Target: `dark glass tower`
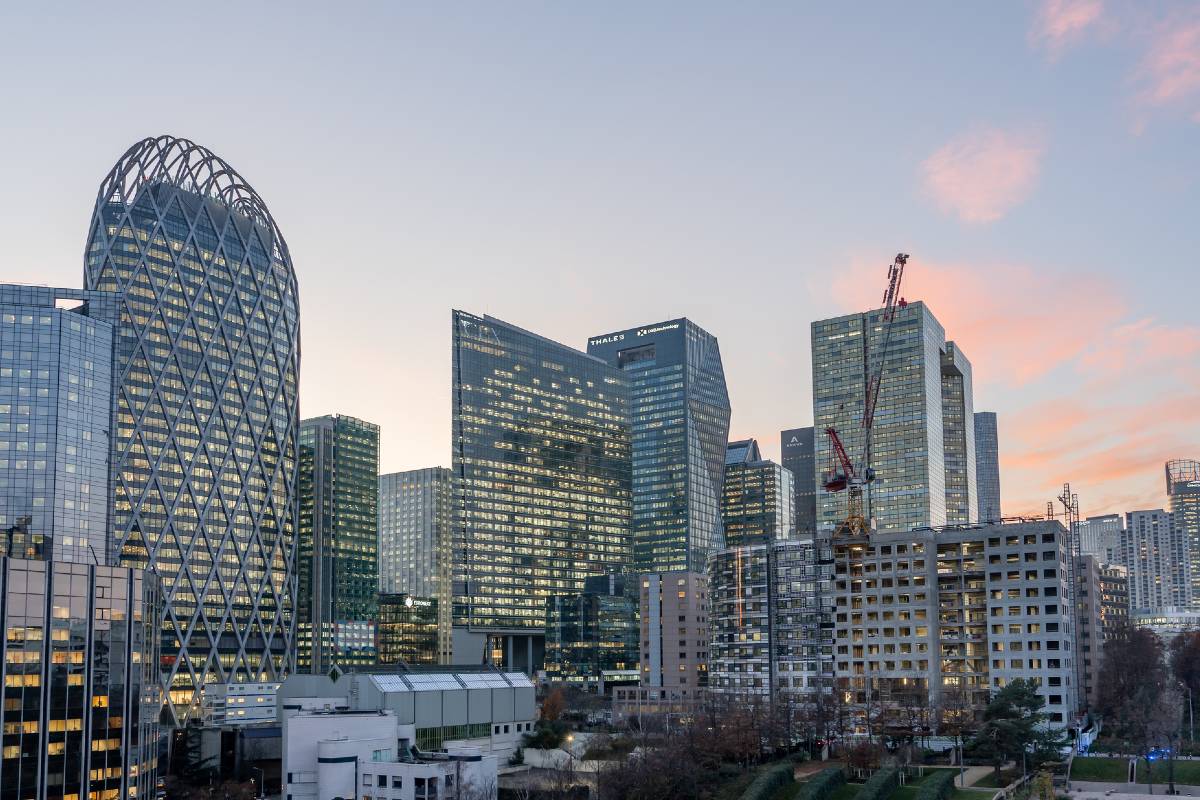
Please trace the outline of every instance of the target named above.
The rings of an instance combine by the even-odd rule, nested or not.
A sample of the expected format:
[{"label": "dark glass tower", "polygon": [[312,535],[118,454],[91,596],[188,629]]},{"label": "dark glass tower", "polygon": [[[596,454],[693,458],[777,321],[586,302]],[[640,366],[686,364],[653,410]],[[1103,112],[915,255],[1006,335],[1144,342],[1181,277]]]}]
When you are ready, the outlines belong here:
[{"label": "dark glass tower", "polygon": [[630,445],[629,388],[626,375],[600,360],[498,320],[453,312],[453,477],[455,512],[453,551],[454,656],[460,663],[477,663],[482,657],[511,669],[534,670],[543,662],[547,598],[582,591],[587,576],[627,570],[630,559]]},{"label": "dark glass tower", "polygon": [[198,691],[205,683],[281,680],[294,665],[295,532],[298,422],[299,318],[296,280],[286,243],[262,199],[233,168],[210,151],[187,140],[164,136],[139,141],[121,157],[100,187],[86,247],[85,289],[118,293],[117,372],[111,482],[114,549],[122,564],[156,569],[162,580],[164,615],[160,663],[165,721],[180,725],[199,712]]},{"label": "dark glass tower", "polygon": [[756,440],[750,439],[730,443],[727,450],[722,505],[725,545],[729,547],[752,543],[789,540],[796,538],[794,503],[794,478],[791,472],[778,463],[763,459]]},{"label": "dark glass tower", "polygon": [[345,415],[329,415],[302,421],[300,431],[299,530],[297,571],[298,669],[324,675],[335,665],[343,668],[376,663],[375,622],[378,609],[379,584],[377,566],[378,537],[377,514],[378,498],[379,426]]},{"label": "dark glass tower", "polygon": [[816,519],[817,478],[815,464],[815,429],[810,427],[781,431],[781,460],[784,467],[791,471],[795,479],[796,519],[797,536],[802,539],[811,539],[815,537],[817,528]]},{"label": "dark glass tower", "polygon": [[687,319],[678,319],[590,338],[587,352],[627,372],[632,383],[633,432],[634,568],[640,573],[682,570],[703,573],[707,555],[723,546],[721,502],[730,416],[730,406],[717,339]]},{"label": "dark glass tower", "polygon": [[982,522],[995,522],[1000,520],[1002,515],[1000,501],[1000,482],[997,417],[996,412],[974,412],[974,418],[976,477],[978,489],[977,494],[978,520]]}]

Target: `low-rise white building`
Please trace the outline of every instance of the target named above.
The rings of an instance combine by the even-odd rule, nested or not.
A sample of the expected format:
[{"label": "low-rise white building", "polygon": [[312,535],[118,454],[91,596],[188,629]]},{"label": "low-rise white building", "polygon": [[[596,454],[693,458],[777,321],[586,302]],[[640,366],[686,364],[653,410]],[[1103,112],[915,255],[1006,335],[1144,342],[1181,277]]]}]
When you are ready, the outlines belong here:
[{"label": "low-rise white building", "polygon": [[276,682],[266,683],[236,683],[208,684],[203,687],[201,698],[202,719],[204,727],[217,727],[272,723],[276,722],[276,694],[280,685]]},{"label": "low-rise white building", "polygon": [[497,796],[498,758],[468,747],[450,747],[443,753],[425,753],[415,747],[416,729],[412,724],[400,724],[392,711],[363,712],[323,711],[292,711],[283,720],[283,764],[285,800],[489,800]]},{"label": "low-rise white building", "polygon": [[312,711],[393,712],[399,725],[413,728],[412,743],[424,752],[472,747],[506,759],[519,747],[524,734],[532,732],[537,715],[534,686],[524,673],[507,673],[488,668],[407,668],[392,666],[345,674],[335,680],[327,676],[293,674],[281,686],[277,696],[280,723],[292,714]]}]

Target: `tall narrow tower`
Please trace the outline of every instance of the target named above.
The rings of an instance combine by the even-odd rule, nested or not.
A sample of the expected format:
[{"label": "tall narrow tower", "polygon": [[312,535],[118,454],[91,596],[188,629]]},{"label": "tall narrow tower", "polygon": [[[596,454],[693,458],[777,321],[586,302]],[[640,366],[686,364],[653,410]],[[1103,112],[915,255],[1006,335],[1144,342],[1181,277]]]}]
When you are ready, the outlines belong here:
[{"label": "tall narrow tower", "polygon": [[199,691],[204,684],[281,679],[294,666],[294,574],[298,421],[299,321],[297,283],[286,244],[264,201],[231,166],[210,151],[186,139],[162,136],[138,141],[119,160],[100,185],[85,252],[85,289],[119,293],[111,494],[114,551],[123,565],[154,568],[163,581],[164,620],[160,660],[165,722],[181,725],[199,711]]}]

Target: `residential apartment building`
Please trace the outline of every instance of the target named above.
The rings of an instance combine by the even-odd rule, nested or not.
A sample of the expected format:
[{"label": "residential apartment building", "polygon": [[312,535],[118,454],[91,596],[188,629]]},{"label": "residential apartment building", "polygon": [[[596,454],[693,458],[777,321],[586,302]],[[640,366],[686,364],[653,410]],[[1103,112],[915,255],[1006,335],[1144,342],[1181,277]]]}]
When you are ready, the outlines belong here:
[{"label": "residential apartment building", "polygon": [[1187,551],[1191,588],[1190,605],[1200,607],[1200,460],[1188,459],[1172,459],[1165,464],[1166,484],[1173,524]]},{"label": "residential apartment building", "polygon": [[835,673],[839,689],[854,711],[856,733],[878,732],[914,708],[931,708],[946,714],[960,709],[979,720],[991,692],[1017,678],[1036,678],[1051,724],[1065,726],[1073,720],[1078,704],[1072,611],[1070,607],[1067,532],[1055,520],[905,532],[881,532],[866,540],[835,540]]},{"label": "residential apartment building", "polygon": [[1169,608],[1187,608],[1191,601],[1192,583],[1190,555],[1186,538],[1181,530],[1175,526],[1170,512],[1160,509],[1127,512],[1121,536],[1117,561],[1127,568],[1131,612],[1163,611]]},{"label": "residential apartment building", "polygon": [[710,609],[709,692],[748,698],[772,699],[784,695],[800,696],[831,687],[834,675],[832,625],[833,602],[833,559],[829,545],[799,540],[759,541],[728,548],[709,558]]}]

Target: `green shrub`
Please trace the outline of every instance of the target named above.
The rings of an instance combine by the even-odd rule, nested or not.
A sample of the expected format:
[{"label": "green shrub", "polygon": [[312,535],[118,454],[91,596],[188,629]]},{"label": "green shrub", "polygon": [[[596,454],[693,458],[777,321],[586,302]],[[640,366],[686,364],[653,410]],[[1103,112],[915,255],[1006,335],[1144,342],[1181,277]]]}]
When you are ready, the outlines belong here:
[{"label": "green shrub", "polygon": [[784,786],[794,781],[793,766],[789,763],[784,763],[772,767],[760,773],[741,795],[741,800],[769,800]]},{"label": "green shrub", "polygon": [[838,768],[831,768],[822,771],[808,780],[803,786],[797,795],[795,800],[828,800],[838,788],[845,783],[845,776],[842,770]]},{"label": "green shrub", "polygon": [[886,800],[899,785],[899,774],[897,769],[878,769],[857,793],[856,800]]},{"label": "green shrub", "polygon": [[953,792],[955,778],[958,770],[946,769],[948,770],[937,770],[918,787],[914,800],[947,800]]}]

